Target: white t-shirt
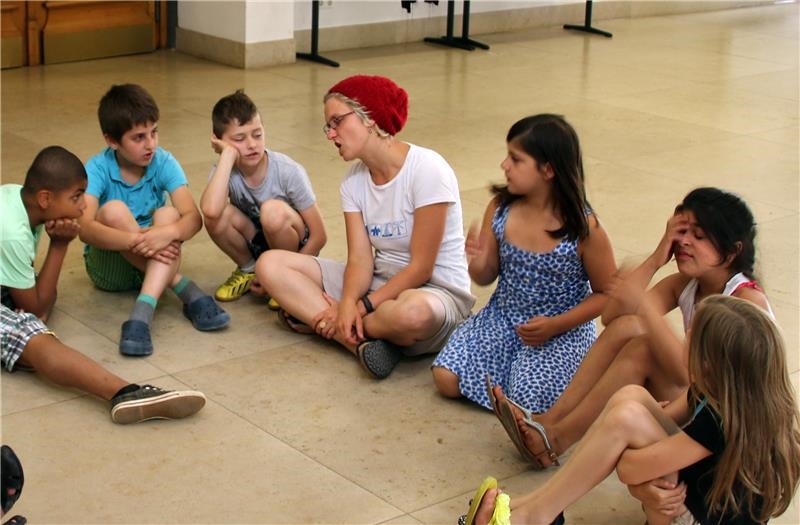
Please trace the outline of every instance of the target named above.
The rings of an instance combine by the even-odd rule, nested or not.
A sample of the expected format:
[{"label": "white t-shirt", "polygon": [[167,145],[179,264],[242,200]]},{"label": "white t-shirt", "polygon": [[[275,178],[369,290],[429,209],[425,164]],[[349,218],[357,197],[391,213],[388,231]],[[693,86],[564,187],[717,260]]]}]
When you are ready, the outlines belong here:
[{"label": "white t-shirt", "polygon": [[406,266],[410,260],[410,245],[414,222],[414,213],[417,208],[438,203],[449,203],[442,242],[439,247],[431,281],[448,283],[470,294],[470,282],[464,249],[463,219],[457,180],[454,171],[444,158],[433,150],[409,144],[410,148],[404,163],[396,177],[386,184],[378,186],[372,181],[367,167],[360,160],[353,164],[340,187],[343,212],[361,212],[370,241],[375,250],[376,266],[383,262],[393,265]]}]

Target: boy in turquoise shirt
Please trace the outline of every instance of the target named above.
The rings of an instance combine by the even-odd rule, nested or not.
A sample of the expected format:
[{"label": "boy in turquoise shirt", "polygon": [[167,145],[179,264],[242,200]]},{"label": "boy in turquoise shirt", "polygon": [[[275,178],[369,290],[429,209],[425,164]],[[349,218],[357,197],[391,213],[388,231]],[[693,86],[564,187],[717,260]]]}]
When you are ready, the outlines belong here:
[{"label": "boy in turquoise shirt", "polygon": [[[148,92],[136,84],[114,85],[101,99],[98,111],[100,126],[108,147],[89,161],[86,166],[89,179],[86,195],[86,209],[80,221],[80,238],[88,245],[85,251],[85,262],[88,275],[98,288],[108,291],[139,290],[130,318],[121,325],[120,352],[131,356],[144,356],[153,353],[150,326],[155,308],[162,293],[169,286],[184,304],[183,313],[199,331],[210,331],[227,327],[231,317],[193,282],[179,273],[183,242],[193,237],[202,226],[202,219],[187,184],[184,172],[173,156],[158,146],[158,107]],[[165,201],[168,193],[172,206]]]}]

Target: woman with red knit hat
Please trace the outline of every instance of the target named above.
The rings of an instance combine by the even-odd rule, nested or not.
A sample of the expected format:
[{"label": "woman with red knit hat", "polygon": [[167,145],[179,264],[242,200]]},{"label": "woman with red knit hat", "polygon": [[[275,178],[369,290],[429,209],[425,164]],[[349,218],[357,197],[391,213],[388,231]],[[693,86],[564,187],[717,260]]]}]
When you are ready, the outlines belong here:
[{"label": "woman with red knit hat", "polygon": [[272,249],[260,258],[255,269],[259,281],[284,310],[278,317],[291,329],[333,339],[355,354],[370,376],[381,379],[388,376],[403,356],[438,352],[456,325],[468,316],[474,302],[465,258],[462,214],[458,184],[452,168],[437,152],[395,139],[407,120],[408,96],[402,88],[386,77],[359,75],[346,78],[332,87],[324,98],[325,123],[323,131],[345,161],[353,161],[340,188],[346,230],[348,254],[346,263]]}]

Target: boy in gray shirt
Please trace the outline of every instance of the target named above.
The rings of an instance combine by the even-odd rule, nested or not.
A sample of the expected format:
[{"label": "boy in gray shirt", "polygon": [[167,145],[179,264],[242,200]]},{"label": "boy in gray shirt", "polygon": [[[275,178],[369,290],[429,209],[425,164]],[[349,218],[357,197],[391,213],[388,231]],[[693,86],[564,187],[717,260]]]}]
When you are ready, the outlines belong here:
[{"label": "boy in gray shirt", "polygon": [[205,225],[211,238],[238,266],[230,276],[216,291],[215,296],[218,301],[233,301],[248,292],[255,278],[254,267],[259,255],[271,247],[317,256],[327,240],[324,223],[307,173],[302,166],[286,155],[266,149],[261,117],[254,103],[241,89],[232,94],[224,97],[215,104],[212,113],[213,133],[211,139],[212,147],[219,157],[200,200]]}]

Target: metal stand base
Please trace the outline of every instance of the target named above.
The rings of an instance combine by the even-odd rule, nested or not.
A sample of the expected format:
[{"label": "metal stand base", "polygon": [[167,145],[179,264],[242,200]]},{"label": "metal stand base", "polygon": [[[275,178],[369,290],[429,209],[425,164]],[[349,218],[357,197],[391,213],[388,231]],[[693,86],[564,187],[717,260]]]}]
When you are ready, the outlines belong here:
[{"label": "metal stand base", "polygon": [[296,52],[296,58],[303,59],[315,62],[333,67],[338,67],[341,65],[337,62],[322,56],[316,53],[304,53]]},{"label": "metal stand base", "polygon": [[610,38],[614,37],[612,33],[593,27],[591,23],[592,15],[592,0],[587,0],[585,7],[585,20],[583,25],[564,24],[563,29],[582,31],[587,33],[601,35]]},{"label": "metal stand base", "polygon": [[477,48],[486,50],[491,49],[489,45],[483,43],[469,38],[469,16],[470,2],[467,0],[464,1],[462,20],[462,37],[453,37],[453,30],[455,13],[454,0],[448,0],[447,9],[447,35],[440,37],[428,37],[424,38],[425,42],[471,51]]},{"label": "metal stand base", "polygon": [[337,62],[319,55],[318,50],[319,26],[319,0],[312,0],[311,48],[311,53],[296,53],[296,58],[308,60],[333,67],[339,67],[340,64]]}]

